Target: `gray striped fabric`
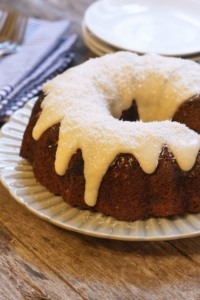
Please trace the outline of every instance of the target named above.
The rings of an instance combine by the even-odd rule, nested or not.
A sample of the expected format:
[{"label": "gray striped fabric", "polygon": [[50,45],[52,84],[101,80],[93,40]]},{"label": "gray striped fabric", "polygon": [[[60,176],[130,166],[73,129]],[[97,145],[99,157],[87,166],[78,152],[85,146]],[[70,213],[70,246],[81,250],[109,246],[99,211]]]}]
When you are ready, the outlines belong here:
[{"label": "gray striped fabric", "polygon": [[48,21],[33,19],[29,19],[24,43],[20,50],[16,53],[2,58],[0,60],[0,122],[6,122],[15,110],[23,106],[25,102],[26,102],[40,91],[44,82],[52,78],[67,68],[73,57],[72,48],[77,38],[76,34],[66,35],[68,29],[70,24],[69,21],[56,21],[52,22]]}]

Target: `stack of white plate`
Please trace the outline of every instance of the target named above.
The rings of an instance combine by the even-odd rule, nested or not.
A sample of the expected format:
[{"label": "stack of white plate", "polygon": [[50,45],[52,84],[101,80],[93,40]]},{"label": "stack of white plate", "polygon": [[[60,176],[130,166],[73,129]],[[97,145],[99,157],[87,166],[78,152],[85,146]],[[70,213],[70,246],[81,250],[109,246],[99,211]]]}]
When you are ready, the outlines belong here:
[{"label": "stack of white plate", "polygon": [[200,61],[200,0],[109,0],[101,0],[95,2],[86,10],[83,21],[82,26],[83,37],[86,44],[93,52],[99,56],[121,50],[131,51],[140,54],[151,52],[167,56],[185,57]]}]

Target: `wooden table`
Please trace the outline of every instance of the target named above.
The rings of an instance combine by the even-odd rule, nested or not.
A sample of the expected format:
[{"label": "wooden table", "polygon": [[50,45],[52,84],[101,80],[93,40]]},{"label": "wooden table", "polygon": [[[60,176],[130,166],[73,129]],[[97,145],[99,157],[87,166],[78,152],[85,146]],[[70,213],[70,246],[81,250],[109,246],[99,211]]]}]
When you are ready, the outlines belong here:
[{"label": "wooden table", "polygon": [[[17,300],[24,299],[28,300],[45,299],[57,300],[72,299],[89,299],[93,300],[104,299],[140,299],[200,299],[200,237],[170,241],[150,242],[129,242],[94,238],[65,230],[55,226],[37,217],[21,206],[12,198],[7,190],[0,183],[0,300],[12,299]],[[94,1],[90,0],[77,1],[73,0],[0,0],[0,4],[6,3],[31,16],[53,20],[66,18],[71,19],[73,23],[71,31],[79,34],[80,38],[76,48],[76,59],[83,60],[92,55],[83,42],[81,35],[81,22],[85,9]]]}]

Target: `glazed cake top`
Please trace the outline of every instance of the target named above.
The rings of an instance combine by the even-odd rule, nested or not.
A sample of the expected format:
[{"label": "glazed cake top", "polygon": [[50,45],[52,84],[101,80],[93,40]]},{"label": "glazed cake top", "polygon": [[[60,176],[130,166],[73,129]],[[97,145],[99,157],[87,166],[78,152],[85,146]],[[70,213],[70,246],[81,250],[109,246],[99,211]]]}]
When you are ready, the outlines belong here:
[{"label": "glazed cake top", "polygon": [[[85,202],[91,206],[95,205],[101,181],[109,166],[119,153],[130,153],[135,156],[144,172],[152,173],[156,168],[162,147],[167,146],[173,154],[180,168],[186,171],[193,167],[197,154],[200,148],[200,138],[198,134],[181,124],[169,121],[173,116],[179,105],[189,98],[200,93],[200,66],[192,61],[175,58],[167,58],[152,54],[141,56],[127,52],[118,52],[99,58],[91,59],[83,64],[68,70],[45,84],[43,90],[46,96],[42,104],[42,111],[33,131],[33,137],[37,140],[46,129],[60,122],[59,138],[55,164],[56,172],[61,175],[65,174],[70,159],[77,150],[81,148],[84,162],[84,174],[86,182],[85,193]],[[119,121],[122,111],[130,107],[134,98],[136,101],[141,121],[135,122]]]}]

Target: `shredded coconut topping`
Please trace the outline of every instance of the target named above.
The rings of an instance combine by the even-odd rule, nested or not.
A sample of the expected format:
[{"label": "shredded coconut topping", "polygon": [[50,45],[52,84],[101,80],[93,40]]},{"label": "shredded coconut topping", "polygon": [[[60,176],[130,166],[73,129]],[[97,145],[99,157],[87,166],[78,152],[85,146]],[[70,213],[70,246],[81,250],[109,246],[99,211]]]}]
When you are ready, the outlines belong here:
[{"label": "shredded coconut topping", "polygon": [[[197,154],[200,148],[200,138],[198,134],[181,124],[169,121],[173,116],[179,105],[192,96],[200,93],[200,66],[192,61],[175,58],[166,58],[153,54],[147,54],[143,56],[127,52],[118,52],[114,54],[108,54],[103,57],[92,59],[79,66],[70,69],[45,84],[43,90],[46,96],[42,104],[42,112],[33,130],[33,136],[37,141],[44,131],[60,121],[59,138],[55,164],[56,172],[60,175],[64,175],[72,156],[78,149],[82,150],[84,165],[84,174],[86,182],[85,193],[85,202],[91,206],[95,205],[101,181],[109,166],[119,153],[129,153],[135,156],[144,172],[153,173],[157,166],[159,156],[163,146],[167,146],[171,151],[181,169],[187,171],[193,167]],[[130,107],[134,98],[136,101],[141,121],[135,122],[119,121],[122,111]]]}]

